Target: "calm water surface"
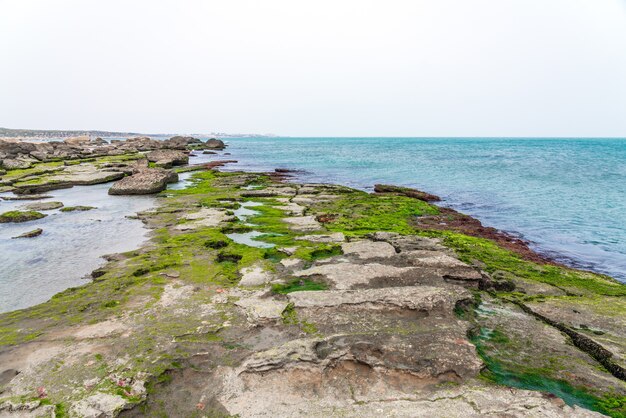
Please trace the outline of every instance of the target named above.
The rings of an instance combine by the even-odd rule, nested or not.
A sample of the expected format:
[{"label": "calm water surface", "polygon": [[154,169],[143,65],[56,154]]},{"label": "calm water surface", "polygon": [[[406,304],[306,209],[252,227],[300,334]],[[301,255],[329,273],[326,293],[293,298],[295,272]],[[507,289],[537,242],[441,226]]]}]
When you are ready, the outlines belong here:
[{"label": "calm water surface", "polygon": [[[89,211],[62,212],[58,210],[44,211],[48,216],[40,220],[14,224],[0,224],[0,312],[27,307],[46,301],[53,295],[70,287],[86,284],[85,276],[104,263],[102,255],[134,250],[145,240],[147,232],[141,221],[125,218],[154,206],[154,198],[147,196],[111,196],[107,194],[111,183],[92,186],[81,186],[48,192],[52,199],[32,201],[0,201],[0,212],[23,208],[27,204],[36,202],[59,201],[68,206],[83,205],[97,207]],[[15,239],[11,238],[36,228],[43,228],[43,234],[37,238]]]}]

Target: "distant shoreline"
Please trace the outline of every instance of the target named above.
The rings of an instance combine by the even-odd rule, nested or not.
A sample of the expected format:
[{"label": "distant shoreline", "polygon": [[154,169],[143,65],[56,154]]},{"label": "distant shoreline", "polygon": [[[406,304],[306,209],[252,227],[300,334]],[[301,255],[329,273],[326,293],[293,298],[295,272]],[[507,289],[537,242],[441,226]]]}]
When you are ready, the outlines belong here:
[{"label": "distant shoreline", "polygon": [[12,129],[0,127],[0,138],[12,140],[40,140],[65,139],[73,137],[87,136],[91,138],[101,137],[110,138],[126,138],[142,136],[146,136],[152,138],[167,138],[178,135],[201,137],[230,138],[239,137],[275,137],[274,135],[246,134],[230,134],[221,132],[201,133],[152,133],[124,132],[97,130],[48,130],[26,129]]}]

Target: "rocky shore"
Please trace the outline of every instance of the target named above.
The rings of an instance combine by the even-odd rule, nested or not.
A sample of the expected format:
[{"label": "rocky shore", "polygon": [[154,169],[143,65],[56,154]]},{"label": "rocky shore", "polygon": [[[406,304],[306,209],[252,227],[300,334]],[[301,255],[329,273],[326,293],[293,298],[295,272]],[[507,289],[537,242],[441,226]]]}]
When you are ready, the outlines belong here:
[{"label": "rocky shore", "polygon": [[[158,208],[138,215],[152,231],[152,239],[137,251],[107,256],[108,263],[86,285],[64,291],[42,305],[0,315],[0,416],[60,416],[83,417],[146,416],[258,417],[263,416],[439,417],[506,416],[592,417],[626,415],[626,286],[608,277],[568,268],[534,255],[525,244],[430,203],[438,198],[428,193],[379,184],[374,195],[337,185],[284,182],[289,173],[221,173],[215,163],[196,172],[189,188],[160,192]],[[112,145],[84,143],[73,160],[34,162],[31,150],[8,154],[2,159],[31,163],[29,168],[10,168],[2,178],[8,188],[22,197],[77,180],[84,172],[122,174],[109,193],[164,190],[171,168],[188,162],[184,157],[191,148],[220,146],[173,138],[165,145],[141,139]],[[101,147],[108,150],[106,155],[92,156]],[[50,155],[72,144],[46,151]],[[32,170],[24,178],[18,170]]]},{"label": "rocky shore", "polygon": [[164,190],[167,184],[178,181],[176,173],[168,169],[188,163],[190,150],[221,150],[226,147],[221,140],[212,139],[205,142],[191,137],[176,136],[166,140],[156,140],[145,137],[131,138],[125,141],[113,140],[109,143],[101,138],[91,139],[87,137],[70,138],[63,141],[41,142],[33,142],[0,140],[0,192],[12,192],[18,195],[33,195],[57,189],[72,187],[76,185],[89,185],[121,180],[111,188],[111,194],[152,194]]}]

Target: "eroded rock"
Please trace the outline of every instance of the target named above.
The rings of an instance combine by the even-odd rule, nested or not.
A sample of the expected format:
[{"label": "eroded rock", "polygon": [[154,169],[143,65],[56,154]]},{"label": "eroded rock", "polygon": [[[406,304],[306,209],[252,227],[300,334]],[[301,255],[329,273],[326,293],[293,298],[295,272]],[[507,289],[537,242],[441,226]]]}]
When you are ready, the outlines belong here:
[{"label": "eroded rock", "polygon": [[32,203],[25,206],[26,210],[43,211],[52,210],[61,208],[64,206],[62,202],[52,201],[48,201],[50,202],[44,202]]},{"label": "eroded rock", "polygon": [[217,226],[221,223],[233,219],[233,217],[224,210],[215,208],[203,208],[198,211],[186,215],[184,219],[192,222],[188,222],[177,225],[175,228],[180,231],[193,230],[202,227],[213,227]]},{"label": "eroded rock", "polygon": [[388,258],[396,256],[396,252],[393,246],[386,242],[379,241],[379,242],[367,240],[362,240],[358,241],[350,242],[342,244],[342,250],[345,255],[353,255],[360,259],[383,258]]},{"label": "eroded rock", "polygon": [[109,195],[128,195],[151,194],[158,193],[166,189],[168,183],[177,181],[178,175],[167,170],[155,169],[146,169],[130,176],[126,177],[113,184],[109,191]]},{"label": "eroded rock", "polygon": [[313,231],[321,229],[320,223],[316,220],[314,216],[297,216],[295,217],[290,217],[284,218],[284,221],[289,224],[290,228],[295,231],[306,232]]},{"label": "eroded rock", "polygon": [[155,150],[157,151],[152,151],[146,154],[146,157],[148,161],[157,163],[161,164],[164,168],[168,168],[175,165],[181,165],[188,164],[189,160],[189,156],[185,153],[180,151],[170,150]]},{"label": "eroded rock", "polygon": [[260,265],[256,265],[245,268],[241,270],[242,279],[238,282],[240,286],[259,286],[268,283],[272,279],[272,275],[265,269]]},{"label": "eroded rock", "polygon": [[20,223],[40,219],[48,215],[46,215],[36,211],[20,211],[16,210],[14,211],[10,211],[0,214],[0,223]]},{"label": "eroded rock", "polygon": [[338,233],[326,234],[307,235],[294,238],[297,240],[303,240],[320,243],[339,243],[345,241],[345,235],[339,231]]},{"label": "eroded rock", "polygon": [[36,229],[29,231],[17,236],[13,237],[14,239],[25,238],[31,238],[36,237],[42,234],[43,233],[43,229],[39,228],[36,228]]},{"label": "eroded rock", "polygon": [[116,416],[117,413],[123,409],[127,402],[122,396],[99,392],[75,403],[70,408],[70,414],[77,417],[90,418],[108,418]]}]

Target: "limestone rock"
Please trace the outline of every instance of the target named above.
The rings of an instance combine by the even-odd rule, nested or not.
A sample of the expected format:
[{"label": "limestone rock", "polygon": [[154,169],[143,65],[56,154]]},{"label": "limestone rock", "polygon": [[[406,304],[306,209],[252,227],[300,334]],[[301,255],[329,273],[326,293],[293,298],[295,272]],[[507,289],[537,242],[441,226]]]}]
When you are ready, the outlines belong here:
[{"label": "limestone rock", "polygon": [[282,210],[288,215],[291,216],[302,216],[306,208],[296,203],[291,202],[287,202],[286,204],[280,206],[276,206],[277,209]]},{"label": "limestone rock", "polygon": [[301,266],[304,262],[303,260],[296,258],[287,258],[280,261],[280,264],[284,267],[288,269],[291,269],[301,267]]},{"label": "limestone rock", "polygon": [[214,139],[210,139],[204,143],[204,147],[208,149],[214,149],[221,150],[225,148],[225,144],[222,140]]},{"label": "limestone rock", "polygon": [[400,267],[385,265],[377,263],[361,264],[357,264],[346,262],[341,263],[317,265],[307,269],[294,272],[296,277],[321,276],[331,283],[335,288],[340,290],[366,286],[373,280],[378,279],[384,279],[388,281],[405,275],[409,275],[416,270],[410,267]]},{"label": "limestone rock", "polygon": [[125,399],[118,395],[114,395],[106,393],[99,392],[73,404],[70,408],[70,412],[71,416],[86,418],[110,418],[116,416],[118,412],[123,409],[127,402]]},{"label": "limestone rock", "polygon": [[30,195],[24,195],[4,196],[0,196],[0,199],[7,200],[15,201],[20,200],[38,200],[50,198],[52,196],[37,194],[34,194]]},{"label": "limestone rock", "polygon": [[3,159],[2,162],[1,166],[8,170],[19,169],[26,169],[31,167],[32,166],[32,162],[27,160],[21,159]]},{"label": "limestone rock", "polygon": [[285,301],[281,301],[267,297],[262,297],[259,295],[249,297],[241,299],[234,304],[244,309],[249,320],[253,322],[261,320],[279,319],[289,302]]},{"label": "limestone rock", "polygon": [[166,148],[183,150],[191,147],[195,147],[203,144],[201,140],[193,137],[181,136],[175,136],[163,141],[162,142],[163,147]]},{"label": "limestone rock", "polygon": [[25,206],[25,208],[29,210],[40,211],[52,210],[61,208],[64,206],[62,202],[52,201],[48,201],[50,202],[44,202],[32,203]]},{"label": "limestone rock", "polygon": [[389,306],[414,310],[421,310],[432,311],[438,309],[452,311],[458,300],[471,298],[471,293],[465,290],[457,288],[448,288],[428,286],[420,286],[418,287],[397,287],[370,289],[334,291],[299,291],[288,294],[289,301],[296,307],[308,308],[333,307],[341,305],[362,305],[370,306],[374,305]]},{"label": "limestone rock", "polygon": [[67,138],[63,142],[70,145],[80,145],[89,143],[90,139],[88,135],[82,135],[84,136],[79,136]]},{"label": "limestone rock", "polygon": [[361,240],[342,244],[342,250],[345,255],[353,255],[361,259],[382,258],[388,258],[396,256],[396,252],[393,246],[386,242],[379,242],[367,240]]},{"label": "limestone rock", "polygon": [[63,207],[60,212],[68,212],[83,211],[87,211],[92,210],[97,208],[90,206],[79,205],[75,206],[71,206]]},{"label": "limestone rock", "polygon": [[183,231],[191,230],[203,227],[214,227],[233,218],[233,217],[227,214],[225,210],[214,208],[203,208],[198,211],[190,214],[184,217],[185,220],[192,221],[176,225],[175,229]]},{"label": "limestone rock", "polygon": [[294,255],[297,250],[300,247],[282,247],[277,250],[289,256]]},{"label": "limestone rock", "polygon": [[109,190],[109,195],[125,195],[148,194],[153,194],[165,190],[168,183],[172,182],[173,178],[174,177],[178,178],[177,174],[166,170],[154,169],[146,169],[130,176],[126,177],[113,184],[113,185]]},{"label": "limestone rock", "polygon": [[272,277],[270,273],[265,270],[262,266],[258,265],[253,265],[255,266],[247,267],[241,270],[242,277],[239,283],[240,286],[259,286],[269,282]]},{"label": "limestone rock", "polygon": [[401,252],[403,258],[406,258],[410,264],[418,266],[429,266],[454,268],[459,267],[465,267],[468,265],[461,261],[445,253],[439,251],[419,250],[414,250],[410,251]]},{"label": "limestone rock", "polygon": [[449,251],[446,247],[442,245],[442,239],[417,236],[406,236],[395,233],[387,232],[378,232],[371,234],[371,238],[375,241],[384,241],[390,243],[396,250],[401,252],[405,251],[418,250],[443,251]]},{"label": "limestone rock", "polygon": [[295,217],[290,217],[284,218],[284,221],[289,224],[291,229],[295,231],[307,232],[321,229],[320,223],[316,220],[314,216],[299,216]]},{"label": "limestone rock", "polygon": [[157,162],[163,165],[181,165],[188,164],[189,160],[189,156],[184,152],[172,150],[158,150],[149,152],[146,156],[148,161],[153,162]]},{"label": "limestone rock", "polygon": [[328,234],[311,235],[307,235],[294,238],[297,240],[304,240],[312,242],[321,243],[339,243],[345,241],[345,235],[340,232]]},{"label": "limestone rock", "polygon": [[118,180],[124,177],[124,173],[116,171],[108,171],[100,170],[92,164],[81,164],[68,167],[59,172],[42,177],[35,182],[26,181],[24,182],[18,182],[14,184],[16,194],[35,194],[57,189],[73,187],[75,185],[90,185],[103,183]]},{"label": "limestone rock", "polygon": [[19,211],[11,211],[0,214],[0,223],[19,223],[26,222],[43,218],[47,215],[34,211]]},{"label": "limestone rock", "polygon": [[42,234],[43,230],[44,229],[38,228],[24,233],[18,236],[12,238],[15,238],[13,239],[26,238],[31,238],[36,237]]}]

